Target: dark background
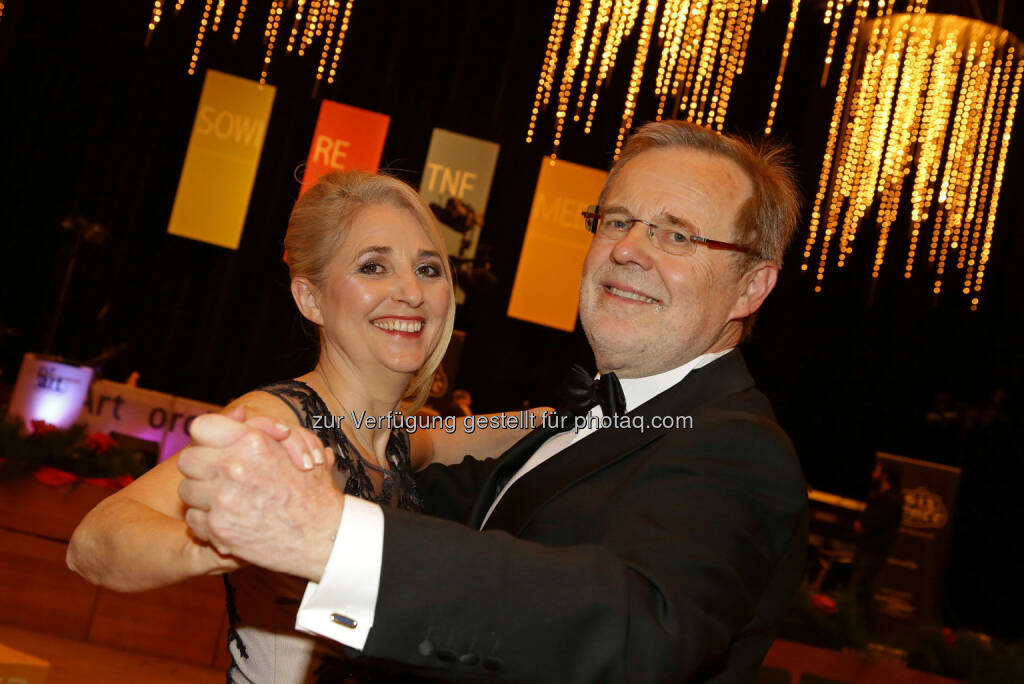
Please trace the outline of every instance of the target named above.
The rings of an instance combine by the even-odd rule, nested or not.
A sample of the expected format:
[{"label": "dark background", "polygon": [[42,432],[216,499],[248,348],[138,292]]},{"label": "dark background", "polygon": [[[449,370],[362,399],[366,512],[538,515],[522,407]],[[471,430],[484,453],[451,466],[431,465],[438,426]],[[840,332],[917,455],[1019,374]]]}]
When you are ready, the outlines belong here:
[{"label": "dark background", "polygon": [[[124,349],[103,368],[114,381],[137,369],[146,387],[221,404],[259,384],[306,372],[316,354],[290,299],[281,243],[322,97],[391,115],[382,166],[417,187],[434,126],[498,142],[501,148],[481,242],[490,248],[497,284],[471,292],[455,323],[468,336],[456,385],[470,390],[478,413],[552,402],[556,382],[570,362],[593,363],[581,330],[569,334],[505,317],[541,158],[550,151],[552,110],[542,120],[534,145],[523,142],[555,1],[495,2],[405,0],[356,2],[337,81],[313,96],[314,66],[310,57],[285,56],[280,43],[268,76],[277,93],[240,247],[237,253],[165,233],[206,67],[258,79],[267,2],[252,1],[238,45],[229,41],[236,3],[230,1],[220,34],[207,34],[196,77],[185,73],[203,2],[190,0],[176,17],[170,5],[148,48],[143,45],[152,2],[54,3],[10,0],[0,23],[0,102],[4,177],[0,187],[0,382],[13,383],[22,353],[45,350],[73,240],[60,221],[74,215],[108,227],[112,235],[104,246],[83,245],[50,352],[85,361],[118,344]],[[993,250],[978,311],[972,313],[951,280],[936,301],[926,260],[918,259],[913,279],[904,282],[905,224],[896,225],[880,280],[871,282],[869,265],[874,242],[869,225],[845,271],[828,270],[822,295],[799,269],[806,217],[776,291],[767,301],[744,354],[799,451],[810,485],[863,499],[874,452],[880,450],[964,467],[945,617],[949,624],[1022,637],[1024,586],[1009,558],[1024,518],[1018,494],[1024,467],[1021,444],[1024,287],[1013,266],[1024,262],[1020,189],[1024,177],[1019,126],[1006,171]],[[774,133],[792,145],[805,196],[814,195],[835,94],[835,76],[824,90],[818,87],[827,33],[821,21],[823,2],[803,2]],[[726,130],[756,137],[764,125],[790,3],[774,0],[754,24],[745,71],[735,85]],[[630,60],[619,65],[590,137],[569,126],[559,157],[599,169],[610,166]],[[929,10],[998,20],[998,0],[933,0]],[[1024,7],[1006,1],[1002,25],[1019,35],[1024,31]],[[636,123],[653,118],[652,99],[642,97]]]}]

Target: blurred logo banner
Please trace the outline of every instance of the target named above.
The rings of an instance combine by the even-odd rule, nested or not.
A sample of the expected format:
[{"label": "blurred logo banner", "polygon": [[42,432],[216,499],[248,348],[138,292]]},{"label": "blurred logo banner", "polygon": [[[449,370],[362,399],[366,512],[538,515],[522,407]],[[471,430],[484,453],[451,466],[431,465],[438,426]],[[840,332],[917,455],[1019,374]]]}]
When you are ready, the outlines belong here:
[{"label": "blurred logo banner", "polygon": [[275,87],[208,69],[201,95],[168,228],[170,234],[206,242],[231,249],[238,248],[275,95]]},{"label": "blurred logo banner", "polygon": [[[495,143],[441,129],[435,128],[432,134],[419,191],[440,222],[448,253],[456,262],[460,270],[471,271],[476,253],[500,146]],[[456,286],[456,301],[461,304],[465,299],[465,291]]]},{"label": "blurred logo banner", "polygon": [[378,170],[390,119],[387,115],[330,101],[325,99],[321,104],[316,127],[305,168],[300,195],[317,182],[324,174],[335,171],[360,170],[373,173]]},{"label": "blurred logo banner", "polygon": [[901,487],[904,499],[902,525],[881,573],[873,597],[881,614],[898,620],[937,619],[941,618],[941,599],[961,471],[955,467],[879,452],[876,459],[901,474]]},{"label": "blurred logo banner", "polygon": [[589,205],[597,203],[607,172],[548,157],[542,160],[538,180],[508,309],[508,316],[570,332],[574,330],[577,316],[579,286],[583,262],[591,241],[591,235],[585,231],[582,213]]}]

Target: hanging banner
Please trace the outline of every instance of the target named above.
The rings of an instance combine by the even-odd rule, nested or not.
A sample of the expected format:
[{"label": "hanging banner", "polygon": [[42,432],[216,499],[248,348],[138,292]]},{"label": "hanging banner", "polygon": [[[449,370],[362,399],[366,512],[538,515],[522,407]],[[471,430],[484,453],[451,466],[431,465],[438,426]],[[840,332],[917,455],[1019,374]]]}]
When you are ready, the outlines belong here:
[{"label": "hanging banner", "polygon": [[168,228],[168,233],[234,249],[238,248],[275,94],[275,87],[208,69],[205,79]]},{"label": "hanging banner", "polygon": [[876,460],[900,474],[904,503],[902,525],[879,576],[873,597],[877,613],[900,620],[928,620],[941,618],[941,594],[952,531],[952,526],[961,472],[958,468],[879,452]]},{"label": "hanging banner", "polygon": [[[419,191],[440,222],[448,253],[454,260],[460,271],[467,274],[471,273],[483,224],[485,211],[500,146],[495,143],[435,128],[432,134]],[[461,304],[465,299],[465,292],[456,285],[456,301]]]},{"label": "hanging banner", "polygon": [[508,309],[508,316],[570,332],[574,329],[577,315],[580,279],[583,263],[592,236],[585,231],[582,213],[589,205],[597,203],[607,172],[547,157],[541,163],[539,176]]},{"label": "hanging banner", "polygon": [[324,100],[321,105],[317,123],[305,168],[300,195],[317,182],[322,175],[331,171],[360,170],[376,173],[379,166],[390,118],[386,115],[330,101]]},{"label": "hanging banner", "polygon": [[116,441],[123,434],[138,441],[151,443],[154,452],[159,453],[159,461],[163,461],[188,445],[190,423],[200,414],[220,411],[221,407],[185,398],[105,380],[98,380],[93,382],[83,406],[79,405],[83,421],[88,424],[90,431],[111,434]]}]

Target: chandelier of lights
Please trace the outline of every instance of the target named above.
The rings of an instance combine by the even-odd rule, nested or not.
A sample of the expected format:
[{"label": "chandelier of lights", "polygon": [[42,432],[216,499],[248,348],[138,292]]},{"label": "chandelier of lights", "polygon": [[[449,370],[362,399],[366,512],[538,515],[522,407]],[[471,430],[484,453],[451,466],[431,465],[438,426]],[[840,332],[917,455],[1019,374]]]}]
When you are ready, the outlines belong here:
[{"label": "chandelier of lights", "polygon": [[910,279],[919,253],[927,251],[927,261],[934,266],[933,293],[940,293],[944,278],[952,274],[976,311],[994,234],[996,214],[1024,66],[1019,41],[1007,31],[983,22],[950,15],[899,14],[866,21],[856,47],[856,69],[852,74],[850,54],[845,61],[801,267],[807,272],[817,249],[816,291],[821,291],[826,268],[831,258],[842,269],[865,220],[872,211],[878,234],[871,277],[878,278],[890,238],[890,230],[909,186],[909,234],[903,276]]},{"label": "chandelier of lights", "polygon": [[[659,121],[665,114],[722,130],[735,80],[742,73],[754,16],[767,8],[768,0],[596,0],[578,0],[571,33],[567,31],[573,0],[557,0],[525,141],[532,143],[540,113],[555,99],[556,107],[552,157],[556,157],[568,119],[583,124],[584,133],[590,133],[602,86],[606,86],[619,59],[622,44],[639,28],[615,151],[616,156],[633,123],[647,58],[653,43],[657,52],[658,68],[653,90]],[[822,82],[827,80],[844,10],[857,7],[850,42],[855,42],[857,25],[868,12],[873,0],[826,0],[824,23],[831,26]],[[790,0],[789,20],[781,49],[779,68],[768,112],[765,133],[771,133],[801,0]],[[892,13],[895,0],[874,0],[877,17]],[[905,0],[908,12],[924,12],[928,0]],[[568,42],[557,91],[555,85],[563,43]]]},{"label": "chandelier of lights", "polygon": [[[328,84],[334,83],[345,37],[349,27],[354,0],[271,0],[264,27],[264,42],[266,46],[259,82],[265,84],[275,49],[287,30],[288,35],[285,51],[303,56],[316,45],[320,44],[316,77],[318,85],[326,76]],[[209,34],[219,32],[224,16],[227,12],[227,0],[201,0],[204,5],[187,71],[191,76],[195,73],[202,47]],[[249,9],[249,0],[239,0],[234,16],[231,40],[237,42]],[[172,0],[155,0],[146,38],[147,45],[152,34],[160,23],[165,10]],[[182,9],[186,0],[173,0],[175,14]]]}]

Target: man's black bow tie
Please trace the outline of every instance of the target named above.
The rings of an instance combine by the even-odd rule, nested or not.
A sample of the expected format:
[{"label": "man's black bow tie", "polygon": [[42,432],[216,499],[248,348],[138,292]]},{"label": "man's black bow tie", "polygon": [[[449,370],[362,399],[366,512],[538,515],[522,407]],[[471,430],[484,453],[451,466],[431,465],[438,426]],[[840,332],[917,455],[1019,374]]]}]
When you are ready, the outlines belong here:
[{"label": "man's black bow tie", "polygon": [[625,413],[626,406],[623,392],[619,381],[614,373],[603,374],[596,381],[580,365],[575,365],[570,369],[566,382],[566,386],[562,403],[558,408],[559,413],[575,416],[585,415],[599,403],[605,416],[615,416]]}]

